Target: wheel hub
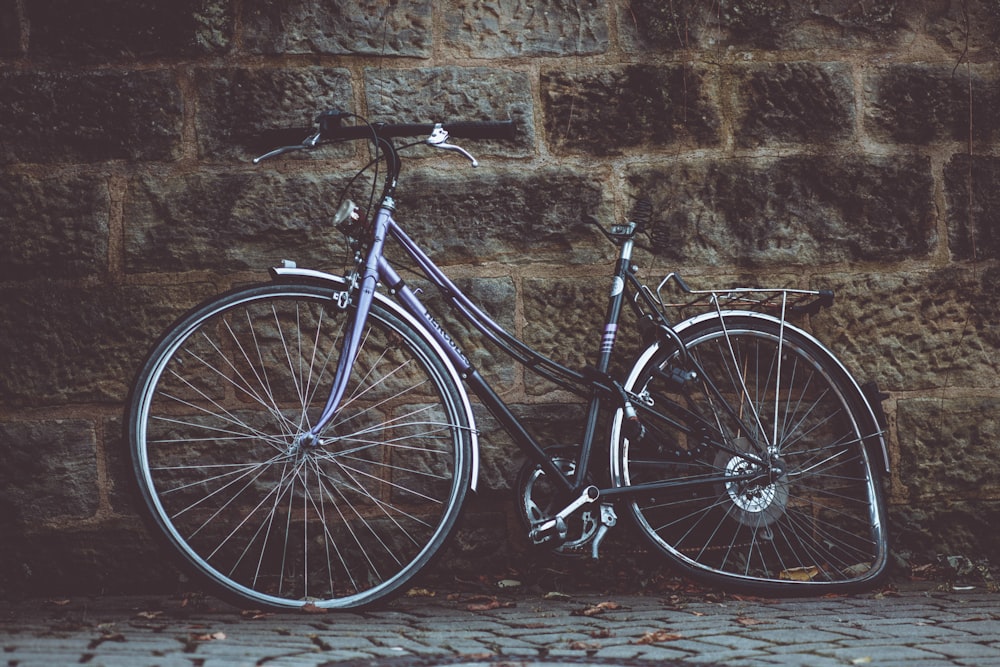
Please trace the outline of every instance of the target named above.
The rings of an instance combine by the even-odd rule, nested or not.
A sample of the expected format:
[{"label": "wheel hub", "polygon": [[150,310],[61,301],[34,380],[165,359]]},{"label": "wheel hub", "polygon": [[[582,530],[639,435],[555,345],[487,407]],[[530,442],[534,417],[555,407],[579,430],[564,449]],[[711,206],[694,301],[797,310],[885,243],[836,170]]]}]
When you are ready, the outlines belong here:
[{"label": "wheel hub", "polygon": [[[725,494],[733,504],[732,515],[742,524],[755,527],[768,526],[784,516],[789,496],[787,478],[784,473],[784,467],[776,457],[764,465],[740,455],[729,452],[720,452],[716,459],[716,464],[723,470],[726,477],[744,477],[724,483]],[[738,438],[731,443],[737,450],[750,453],[753,444],[746,438]],[[753,476],[746,480],[747,475]]]}]

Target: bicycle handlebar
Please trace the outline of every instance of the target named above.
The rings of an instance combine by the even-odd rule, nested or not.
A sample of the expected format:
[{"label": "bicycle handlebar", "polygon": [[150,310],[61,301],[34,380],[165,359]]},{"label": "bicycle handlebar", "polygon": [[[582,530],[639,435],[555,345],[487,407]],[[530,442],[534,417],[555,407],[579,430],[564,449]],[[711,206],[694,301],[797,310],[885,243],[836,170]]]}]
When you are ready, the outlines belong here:
[{"label": "bicycle handlebar", "polygon": [[[430,135],[438,124],[434,123],[373,123],[365,125],[342,126],[341,121],[349,115],[340,111],[326,111],[317,118],[321,140],[409,137]],[[442,127],[451,137],[473,139],[513,139],[515,135],[515,127],[513,121],[456,121],[440,123]]]}]

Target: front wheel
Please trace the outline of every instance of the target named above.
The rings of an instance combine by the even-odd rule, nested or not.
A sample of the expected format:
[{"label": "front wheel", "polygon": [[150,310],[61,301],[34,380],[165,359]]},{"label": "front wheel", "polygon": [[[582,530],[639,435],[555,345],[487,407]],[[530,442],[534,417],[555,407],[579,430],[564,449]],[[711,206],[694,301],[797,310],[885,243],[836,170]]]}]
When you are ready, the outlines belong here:
[{"label": "front wheel", "polygon": [[614,481],[617,486],[657,485],[628,497],[632,516],[653,546],[692,575],[717,585],[763,594],[842,592],[870,586],[883,574],[887,561],[884,501],[878,471],[870,459],[865,440],[880,438],[879,430],[858,387],[832,355],[807,333],[768,317],[740,314],[710,318],[679,331],[688,357],[675,350],[657,350],[634,370],[625,388],[638,395],[646,434],[638,438],[618,437],[612,460]]},{"label": "front wheel", "polygon": [[235,290],[192,310],[172,327],[154,349],[137,379],[128,407],[127,432],[132,462],[146,513],[189,570],[227,596],[254,606],[348,608],[371,604],[399,592],[424,567],[453,530],[470,481],[472,424],[468,400],[432,339],[386,303],[373,304],[345,397],[335,418],[314,442],[300,438],[317,420],[329,394],[349,316],[332,288],[303,284],[269,284]]}]

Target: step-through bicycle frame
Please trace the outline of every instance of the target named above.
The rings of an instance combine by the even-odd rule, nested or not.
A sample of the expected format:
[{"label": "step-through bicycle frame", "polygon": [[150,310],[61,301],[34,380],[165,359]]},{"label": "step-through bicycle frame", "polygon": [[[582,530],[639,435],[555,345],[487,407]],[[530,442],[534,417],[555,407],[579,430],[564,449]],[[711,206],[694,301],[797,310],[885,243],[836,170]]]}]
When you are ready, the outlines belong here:
[{"label": "step-through bicycle frame", "polygon": [[[319,442],[320,434],[336,413],[346,387],[377,286],[382,284],[405,311],[420,322],[444,351],[462,379],[529,458],[572,499],[586,493],[600,414],[607,402],[616,402],[615,408],[631,419],[650,409],[607,374],[615,347],[621,313],[627,300],[645,317],[660,343],[685,354],[681,340],[636,275],[631,261],[637,224],[618,225],[608,236],[620,249],[611,278],[605,321],[594,366],[584,370],[572,370],[537,351],[504,329],[467,297],[402,228],[393,217],[395,188],[402,160],[390,137],[426,135],[426,126],[393,125],[394,133],[378,131],[388,125],[341,127],[342,112],[326,112],[319,117],[320,132],[301,147],[310,148],[323,138],[372,140],[385,154],[387,169],[380,202],[362,241],[358,274],[348,279],[350,304],[353,315],[339,360],[337,374],[322,415],[310,430],[298,436],[305,447]],[[460,316],[517,362],[551,382],[588,400],[587,415],[573,477],[566,475],[488,383],[382,253],[389,238],[397,243]],[[711,438],[712,447],[749,462],[756,471],[742,474],[729,471],[692,480],[666,480],[598,489],[598,497],[610,498],[670,488],[758,480],[770,474],[767,443],[754,442],[755,452],[733,448],[722,434]],[[674,401],[655,410],[658,418],[687,433],[715,434],[715,427]],[[458,152],[478,164],[464,149],[443,142],[448,136],[437,124],[428,145]],[[736,413],[724,398],[719,403],[737,423],[745,423],[745,417]],[[720,391],[709,382],[701,388],[721,398]],[[880,432],[863,436],[866,441],[877,436],[885,451]],[[640,298],[648,308],[636,307]],[[691,360],[695,375],[700,368]],[[276,268],[274,274],[290,273]],[[749,416],[759,422],[759,414]]]}]

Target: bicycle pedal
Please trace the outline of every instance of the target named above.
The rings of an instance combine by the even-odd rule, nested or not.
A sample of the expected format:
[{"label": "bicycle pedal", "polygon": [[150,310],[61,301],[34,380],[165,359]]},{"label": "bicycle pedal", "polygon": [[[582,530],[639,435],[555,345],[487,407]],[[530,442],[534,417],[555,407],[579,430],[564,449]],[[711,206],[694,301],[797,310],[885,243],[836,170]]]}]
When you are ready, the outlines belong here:
[{"label": "bicycle pedal", "polygon": [[538,545],[545,544],[551,541],[555,540],[560,542],[565,541],[568,535],[568,527],[565,520],[559,516],[554,519],[540,524],[529,532],[529,538],[533,544]]}]

